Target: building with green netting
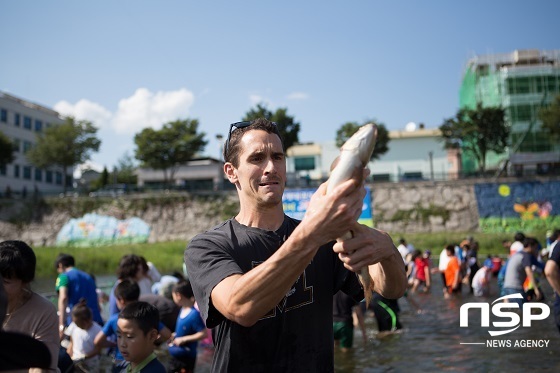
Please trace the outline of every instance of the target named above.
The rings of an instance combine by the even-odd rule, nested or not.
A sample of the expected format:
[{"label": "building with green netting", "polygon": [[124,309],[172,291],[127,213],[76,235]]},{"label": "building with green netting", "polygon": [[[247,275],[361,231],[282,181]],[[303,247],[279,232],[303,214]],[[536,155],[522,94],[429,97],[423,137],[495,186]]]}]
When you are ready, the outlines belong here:
[{"label": "building with green netting", "polygon": [[[488,154],[487,161],[487,169],[503,170],[515,175],[530,174],[547,174],[560,166],[560,145],[553,142],[549,135],[541,130],[538,112],[541,107],[549,105],[556,95],[560,95],[560,50],[547,51],[531,50],[516,50],[510,53],[476,56],[467,62],[460,89],[460,108],[474,109],[480,102],[484,107],[501,106],[505,109],[507,123],[510,127],[510,136],[508,150],[503,154]],[[462,168],[465,173],[475,172],[478,168],[476,160],[468,154],[463,154]]]}]

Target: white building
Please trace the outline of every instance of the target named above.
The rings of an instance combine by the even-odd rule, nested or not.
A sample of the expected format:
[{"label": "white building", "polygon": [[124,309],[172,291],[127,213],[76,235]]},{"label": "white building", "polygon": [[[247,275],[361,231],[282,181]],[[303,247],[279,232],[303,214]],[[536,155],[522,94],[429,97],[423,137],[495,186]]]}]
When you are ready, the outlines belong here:
[{"label": "white building", "polygon": [[[460,155],[455,149],[448,150],[444,148],[444,144],[440,139],[440,129],[426,129],[421,127],[412,131],[389,131],[388,151],[378,159],[370,162],[369,168],[374,181],[431,180],[453,179],[457,178],[461,171],[460,167],[461,163]],[[295,145],[287,150],[287,168],[289,184],[304,185],[328,179],[331,164],[340,152],[334,141],[318,144],[307,144]]]},{"label": "white building", "polygon": [[[213,158],[201,158],[199,159],[194,159],[177,168],[173,176],[173,180],[172,185],[179,189],[194,191],[204,191],[230,189],[230,184],[225,177],[223,171],[223,162]],[[164,174],[162,170],[157,170],[145,168],[139,168],[137,171],[138,183],[138,187],[147,189],[151,188],[160,188],[164,187]],[[167,176],[169,179],[169,170]]]},{"label": "white building", "polygon": [[411,131],[389,131],[390,140],[388,145],[389,150],[377,160],[370,162],[369,166],[374,180],[383,181],[426,180],[457,178],[460,171],[460,161],[455,150],[448,150],[444,148],[444,142],[440,141],[441,135],[439,129],[428,129],[421,128]]},{"label": "white building", "polygon": [[[36,191],[48,194],[57,193],[63,190],[64,177],[61,168],[40,169],[33,166],[26,158],[25,152],[35,145],[37,134],[52,125],[62,124],[63,120],[57,112],[48,108],[16,97],[0,91],[0,131],[13,140],[16,146],[15,157],[13,162],[0,168],[0,195],[4,195],[8,189],[15,195],[19,195]],[[69,174],[66,180],[71,180],[71,174]]]}]

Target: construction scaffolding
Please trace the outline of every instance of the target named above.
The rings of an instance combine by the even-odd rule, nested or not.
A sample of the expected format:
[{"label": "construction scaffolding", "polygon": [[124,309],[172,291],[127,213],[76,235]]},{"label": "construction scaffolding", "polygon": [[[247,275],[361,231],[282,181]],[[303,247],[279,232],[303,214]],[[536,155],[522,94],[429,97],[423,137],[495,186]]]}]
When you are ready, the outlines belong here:
[{"label": "construction scaffolding", "polygon": [[[541,130],[541,123],[538,117],[539,110],[549,105],[556,95],[560,95],[560,50],[547,51],[531,50],[517,50],[510,53],[476,56],[467,62],[460,89],[460,108],[475,109],[478,103],[485,107],[493,107],[500,106],[505,109],[506,121],[510,128],[509,150],[503,155],[489,154],[486,161],[488,168],[500,168],[507,161],[514,173],[523,172],[523,168],[536,170],[560,167],[560,146],[552,141],[549,135]],[[463,157],[463,170],[467,172],[476,170],[478,166],[476,161],[466,153]]]}]

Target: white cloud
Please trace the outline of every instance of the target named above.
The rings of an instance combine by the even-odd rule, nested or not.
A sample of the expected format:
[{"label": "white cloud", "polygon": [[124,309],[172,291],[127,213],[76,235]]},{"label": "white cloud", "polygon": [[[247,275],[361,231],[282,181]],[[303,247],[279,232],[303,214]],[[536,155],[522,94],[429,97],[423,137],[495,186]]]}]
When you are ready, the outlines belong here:
[{"label": "white cloud", "polygon": [[90,121],[98,128],[106,128],[110,126],[112,116],[111,112],[95,102],[92,102],[86,99],[81,99],[74,105],[66,101],[59,101],[53,108],[63,116],[72,116],[79,120],[86,120]]},{"label": "white cloud", "polygon": [[173,91],[161,91],[154,93],[145,88],[138,88],[131,97],[124,98],[119,101],[117,111],[113,113],[99,104],[83,98],[74,104],[67,101],[60,101],[54,106],[54,110],[65,116],[72,116],[79,120],[90,120],[99,130],[98,135],[102,142],[99,153],[95,153],[91,156],[96,162],[91,162],[92,168],[103,168],[101,164],[110,166],[115,163],[119,155],[126,152],[133,153],[134,147],[132,136],[147,127],[158,129],[167,122],[186,118],[194,101],[194,96],[192,92],[184,88]]},{"label": "white cloud", "polygon": [[113,128],[118,133],[125,133],[134,134],[145,128],[150,127],[158,129],[165,123],[181,118],[187,117],[190,109],[194,101],[194,97],[193,93],[184,88],[175,91],[151,93],[147,88],[140,88],[130,97],[120,100],[117,111],[113,120]]},{"label": "white cloud", "polygon": [[154,93],[145,88],[138,88],[131,97],[121,99],[118,104],[118,109],[114,114],[99,104],[85,99],[79,100],[76,104],[72,104],[67,101],[60,101],[53,108],[61,114],[67,116],[72,116],[79,120],[89,120],[98,128],[110,129],[119,134],[134,134],[147,127],[159,129],[167,122],[187,117],[194,100],[194,96],[192,92],[184,88],[174,91],[161,91]]},{"label": "white cloud", "polygon": [[286,98],[289,100],[305,100],[309,99],[309,95],[307,93],[301,92],[293,92],[289,94],[288,94]]}]

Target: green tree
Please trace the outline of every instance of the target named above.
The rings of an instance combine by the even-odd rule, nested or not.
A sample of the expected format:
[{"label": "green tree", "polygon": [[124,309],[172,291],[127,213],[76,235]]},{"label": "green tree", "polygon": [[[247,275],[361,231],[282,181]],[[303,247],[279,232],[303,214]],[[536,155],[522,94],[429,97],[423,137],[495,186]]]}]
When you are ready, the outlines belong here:
[{"label": "green tree", "polygon": [[203,150],[207,142],[204,138],[205,132],[197,133],[199,122],[195,119],[185,119],[165,123],[161,130],[155,130],[151,128],[147,128],[135,135],[134,140],[137,147],[135,150],[135,157],[143,164],[141,166],[163,171],[164,179],[164,183],[167,185],[174,180],[174,176],[177,169],[191,159],[198,153]]},{"label": "green tree", "polygon": [[557,95],[551,104],[547,107],[542,108],[537,115],[542,122],[542,127],[555,141],[560,139],[560,95]]},{"label": "green tree", "polygon": [[499,107],[484,107],[479,103],[476,109],[472,109],[464,108],[459,110],[455,116],[444,120],[444,122],[439,128],[441,132],[441,136],[447,148],[460,146],[464,150],[472,154],[478,162],[479,167],[479,171],[484,172],[486,163],[486,154],[490,151],[500,154],[504,152],[508,144],[509,131],[509,127],[505,121],[505,113],[503,108]]},{"label": "green tree", "polygon": [[10,163],[14,160],[15,145],[9,137],[2,132],[0,132],[0,168]]},{"label": "green tree", "polygon": [[376,144],[373,152],[371,158],[371,160],[377,159],[388,151],[388,144],[390,140],[388,131],[386,127],[383,123],[378,122],[374,120],[369,120],[360,125],[356,122],[347,122],[338,129],[336,133],[336,145],[340,147],[362,126],[369,123],[374,123],[377,127],[377,135]]},{"label": "green tree", "polygon": [[126,151],[122,156],[117,162],[116,169],[117,174],[116,179],[117,183],[120,183],[132,185],[137,185],[137,180],[136,169],[137,167],[133,157]]},{"label": "green tree", "polygon": [[101,141],[96,137],[97,129],[90,121],[82,120],[77,120],[72,117],[66,117],[64,123],[46,128],[43,133],[37,135],[37,144],[26,153],[27,158],[35,167],[44,169],[49,167],[58,166],[62,168],[64,177],[64,192],[67,187],[66,177],[68,169],[89,160],[92,152],[98,151]]},{"label": "green tree", "polygon": [[245,121],[251,121],[263,117],[276,123],[280,134],[283,140],[285,149],[286,150],[300,141],[298,137],[300,129],[300,123],[296,122],[293,117],[287,114],[287,108],[279,108],[274,113],[267,108],[263,103],[259,103],[255,108],[250,109],[242,120]]}]

